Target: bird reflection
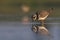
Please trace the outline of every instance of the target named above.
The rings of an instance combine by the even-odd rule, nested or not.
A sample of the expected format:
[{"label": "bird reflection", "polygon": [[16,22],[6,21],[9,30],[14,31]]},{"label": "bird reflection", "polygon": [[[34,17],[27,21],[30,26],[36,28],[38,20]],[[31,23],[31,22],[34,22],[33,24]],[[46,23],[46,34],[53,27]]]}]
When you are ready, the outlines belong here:
[{"label": "bird reflection", "polygon": [[41,33],[39,34],[45,35],[49,34],[49,32],[47,28],[43,26],[33,25],[32,27],[32,31],[36,33]]},{"label": "bird reflection", "polygon": [[53,36],[52,36],[46,27],[44,26],[38,25],[40,26],[36,25],[33,25],[32,27],[32,31],[38,34],[44,36],[42,37],[47,36],[47,39],[50,40],[51,40]]}]

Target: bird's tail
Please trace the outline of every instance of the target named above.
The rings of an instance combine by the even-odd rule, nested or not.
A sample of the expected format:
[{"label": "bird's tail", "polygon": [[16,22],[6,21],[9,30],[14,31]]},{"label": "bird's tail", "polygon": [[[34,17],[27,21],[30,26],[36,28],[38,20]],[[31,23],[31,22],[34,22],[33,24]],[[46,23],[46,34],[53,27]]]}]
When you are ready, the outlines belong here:
[{"label": "bird's tail", "polygon": [[55,8],[49,8],[48,11],[50,13],[52,13],[54,9]]}]

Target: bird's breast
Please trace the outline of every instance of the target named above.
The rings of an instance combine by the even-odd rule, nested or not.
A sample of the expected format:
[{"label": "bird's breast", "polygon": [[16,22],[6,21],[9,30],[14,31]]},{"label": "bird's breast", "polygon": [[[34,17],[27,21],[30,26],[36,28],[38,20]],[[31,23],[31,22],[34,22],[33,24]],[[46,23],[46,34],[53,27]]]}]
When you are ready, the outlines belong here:
[{"label": "bird's breast", "polygon": [[38,19],[39,20],[45,20],[46,19],[48,15],[47,15],[44,17],[39,16]]}]

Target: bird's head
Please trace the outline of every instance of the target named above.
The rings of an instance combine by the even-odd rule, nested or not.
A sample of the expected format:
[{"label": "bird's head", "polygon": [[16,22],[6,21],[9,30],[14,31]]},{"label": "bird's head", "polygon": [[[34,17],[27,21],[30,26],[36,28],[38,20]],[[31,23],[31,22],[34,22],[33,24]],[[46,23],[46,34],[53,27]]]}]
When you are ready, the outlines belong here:
[{"label": "bird's head", "polygon": [[37,16],[38,15],[34,14],[33,13],[32,18],[35,22],[37,20]]}]

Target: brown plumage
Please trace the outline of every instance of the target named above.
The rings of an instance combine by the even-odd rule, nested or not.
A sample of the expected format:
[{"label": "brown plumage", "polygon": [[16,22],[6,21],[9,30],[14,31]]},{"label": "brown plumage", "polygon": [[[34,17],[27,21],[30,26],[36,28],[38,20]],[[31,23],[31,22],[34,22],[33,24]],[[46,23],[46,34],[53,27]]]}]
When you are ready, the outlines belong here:
[{"label": "brown plumage", "polygon": [[40,11],[39,11],[36,13],[37,15],[38,20],[45,20],[49,14],[50,13],[52,13],[53,9],[54,8],[51,8],[47,10],[45,9],[44,9]]},{"label": "brown plumage", "polygon": [[38,16],[43,18],[44,17],[50,13],[46,10],[42,10],[38,12]]},{"label": "brown plumage", "polygon": [[35,20],[45,20],[49,14],[50,13],[54,12],[53,11],[53,8],[49,8],[51,9],[46,9],[48,10],[44,9],[40,10],[36,12],[36,13],[32,15],[32,19]]}]

